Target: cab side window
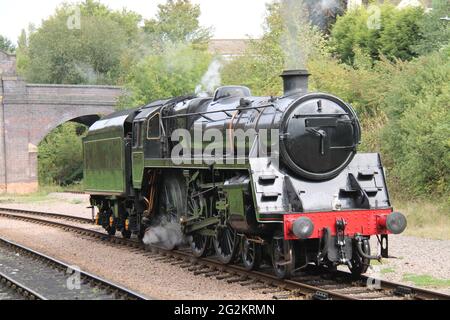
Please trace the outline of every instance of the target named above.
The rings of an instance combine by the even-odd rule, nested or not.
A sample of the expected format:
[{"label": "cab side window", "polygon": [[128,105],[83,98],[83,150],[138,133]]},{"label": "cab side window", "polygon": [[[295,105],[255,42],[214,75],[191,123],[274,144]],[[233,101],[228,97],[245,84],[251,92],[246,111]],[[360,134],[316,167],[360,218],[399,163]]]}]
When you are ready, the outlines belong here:
[{"label": "cab side window", "polygon": [[148,120],[147,133],[147,139],[151,140],[160,138],[160,124],[159,113],[158,113],[154,115]]}]

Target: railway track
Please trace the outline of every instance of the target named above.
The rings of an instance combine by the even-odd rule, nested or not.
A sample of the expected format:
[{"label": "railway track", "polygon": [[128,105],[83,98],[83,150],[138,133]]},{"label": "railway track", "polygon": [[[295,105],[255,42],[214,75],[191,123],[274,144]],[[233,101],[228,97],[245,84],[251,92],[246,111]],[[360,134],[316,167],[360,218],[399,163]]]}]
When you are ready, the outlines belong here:
[{"label": "railway track", "polygon": [[86,218],[70,215],[69,215],[54,213],[35,211],[16,209],[8,208],[4,208],[0,207],[0,211],[4,213],[9,213],[17,215],[18,214],[30,216],[41,217],[45,217],[54,219],[59,220],[64,220],[78,223],[83,224],[91,224],[94,222],[93,219]]},{"label": "railway track", "polygon": [[300,299],[337,300],[384,300],[388,299],[403,300],[450,300],[450,296],[441,293],[377,279],[373,279],[363,276],[355,279],[350,273],[340,271],[332,273],[317,268],[311,267],[290,280],[281,280],[272,275],[270,268],[262,268],[258,271],[248,271],[239,265],[223,265],[212,257],[200,259],[194,258],[188,249],[174,250],[170,251],[157,246],[148,246],[136,241],[107,235],[105,233],[55,221],[50,221],[22,214],[16,214],[10,211],[5,212],[0,207],[0,216],[55,227],[103,241],[107,241],[113,245],[122,246],[139,250],[151,260],[163,262],[178,266],[191,272],[195,275],[213,278],[231,283],[238,283],[253,290],[258,290],[265,294],[271,294],[274,299]]},{"label": "railway track", "polygon": [[6,298],[16,299],[51,300],[145,300],[147,298],[130,290],[106,280],[78,269],[65,263],[21,245],[0,237],[0,296],[1,298],[2,286]]}]

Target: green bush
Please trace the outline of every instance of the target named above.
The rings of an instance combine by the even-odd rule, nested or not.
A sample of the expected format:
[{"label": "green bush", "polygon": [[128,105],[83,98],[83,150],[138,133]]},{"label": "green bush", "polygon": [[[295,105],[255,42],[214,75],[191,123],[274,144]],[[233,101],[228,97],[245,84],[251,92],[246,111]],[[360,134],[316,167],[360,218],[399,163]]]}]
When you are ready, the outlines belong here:
[{"label": "green bush", "polygon": [[73,123],[67,123],[60,126],[47,135],[39,145],[38,162],[38,172],[40,185],[67,185],[72,184],[81,180],[83,176],[83,170],[82,137],[87,129],[81,125]]},{"label": "green bush", "polygon": [[418,44],[413,47],[416,52],[421,55],[427,54],[436,51],[449,44],[450,40],[450,25],[449,21],[442,20],[440,19],[450,14],[450,1],[446,0],[433,0],[432,3],[433,9],[424,16],[419,25],[419,31],[422,37]]},{"label": "green bush", "polygon": [[363,6],[349,11],[344,15],[338,18],[332,30],[331,35],[330,43],[333,53],[339,57],[345,63],[353,64],[355,56],[355,48],[359,48],[371,57],[373,61],[380,60],[382,55],[392,60],[396,59],[409,60],[417,56],[413,46],[418,45],[422,38],[419,26],[422,20],[424,14],[423,9],[416,7],[409,7],[399,10],[391,4],[387,3],[380,6],[371,6],[367,8]]},{"label": "green bush", "polygon": [[383,131],[383,152],[386,157],[386,163],[390,168],[391,174],[390,181],[396,181],[394,187],[401,192],[406,190],[415,195],[448,195],[450,190],[450,59],[446,50],[420,58],[408,64],[401,63],[396,66],[397,70],[393,73],[389,90],[385,91],[384,108],[389,118],[389,122]]}]

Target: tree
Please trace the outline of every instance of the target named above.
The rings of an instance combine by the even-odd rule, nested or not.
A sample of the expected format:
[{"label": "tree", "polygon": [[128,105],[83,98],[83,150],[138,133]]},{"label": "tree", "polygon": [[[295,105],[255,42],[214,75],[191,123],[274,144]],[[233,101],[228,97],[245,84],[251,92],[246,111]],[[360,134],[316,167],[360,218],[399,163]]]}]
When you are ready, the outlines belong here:
[{"label": "tree", "polygon": [[442,19],[450,14],[450,2],[447,0],[433,0],[432,5],[433,7],[431,11],[426,14],[419,25],[419,31],[423,38],[413,48],[417,54],[422,55],[427,54],[440,49],[450,43],[450,22]]},{"label": "tree", "polygon": [[170,42],[175,43],[180,42],[193,43],[199,45],[205,45],[211,37],[211,30],[200,26],[199,19],[201,12],[199,5],[194,5],[188,0],[168,0],[166,4],[162,4],[158,5],[158,11],[156,18],[147,20],[145,22],[144,31],[148,34],[160,41],[165,42]]},{"label": "tree", "polygon": [[330,45],[334,54],[342,61],[352,65],[355,53],[355,48],[359,48],[369,55],[373,61],[380,60],[380,56],[385,56],[392,60],[396,59],[409,60],[417,56],[413,48],[421,39],[421,35],[419,31],[419,26],[424,13],[422,8],[416,7],[408,7],[400,10],[388,3],[380,6],[361,7],[349,11],[344,15],[338,18],[332,29],[331,34]]},{"label": "tree", "polygon": [[123,58],[129,54],[138,38],[140,16],[132,12],[124,11],[114,11],[96,1],[88,0],[80,4],[80,20],[79,29],[77,26],[69,28],[68,24],[76,13],[67,3],[56,10],[55,14],[43,22],[41,27],[29,34],[28,39],[22,34],[19,51],[23,64],[19,70],[23,70],[23,74],[29,82],[43,83],[92,84],[117,84],[124,73],[122,63]]},{"label": "tree", "polygon": [[29,63],[29,62],[28,40],[26,31],[23,28],[20,37],[19,35],[18,42],[18,46],[16,52],[17,73],[24,75],[28,69]]},{"label": "tree", "polygon": [[145,105],[154,100],[182,95],[193,94],[202,77],[207,70],[211,60],[210,54],[203,50],[198,50],[189,45],[181,44],[172,44],[166,46],[161,54],[153,54],[146,57],[139,63],[133,67],[127,80],[127,85],[130,95],[124,98],[121,103],[122,108],[126,108]]},{"label": "tree", "polygon": [[[249,85],[255,95],[281,95],[281,81],[279,76],[285,68],[306,68],[306,63],[313,57],[319,57],[325,54],[324,45],[324,38],[317,28],[311,26],[302,12],[293,12],[289,9],[302,10],[302,7],[297,1],[282,3],[275,2],[267,5],[267,13],[263,27],[265,32],[260,40],[250,40],[250,45],[245,55],[230,62],[223,69],[222,75],[224,83]],[[304,19],[298,23],[298,17]],[[289,33],[288,30],[295,30]]]},{"label": "tree", "polygon": [[0,50],[1,50],[8,53],[14,53],[15,49],[15,47],[10,40],[6,38],[1,35],[0,36]]},{"label": "tree", "polygon": [[188,0],[168,0],[166,4],[159,5],[156,18],[145,21],[144,31],[146,36],[144,40],[145,46],[141,47],[144,57],[132,67],[125,81],[129,94],[121,99],[120,107],[125,108],[147,104],[152,101],[158,99],[183,95],[194,93],[213,58],[207,51],[207,44],[211,35],[209,29],[200,26],[199,18],[201,13],[199,5],[194,5]]}]

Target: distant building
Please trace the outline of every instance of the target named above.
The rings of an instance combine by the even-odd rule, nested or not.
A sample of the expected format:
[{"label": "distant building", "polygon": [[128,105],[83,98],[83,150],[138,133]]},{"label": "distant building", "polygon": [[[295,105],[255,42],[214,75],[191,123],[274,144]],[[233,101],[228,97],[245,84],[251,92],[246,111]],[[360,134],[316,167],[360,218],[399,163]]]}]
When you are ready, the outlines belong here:
[{"label": "distant building", "polygon": [[209,52],[212,54],[221,56],[228,60],[233,58],[238,57],[243,55],[247,49],[250,43],[251,39],[211,39],[209,45]]}]

